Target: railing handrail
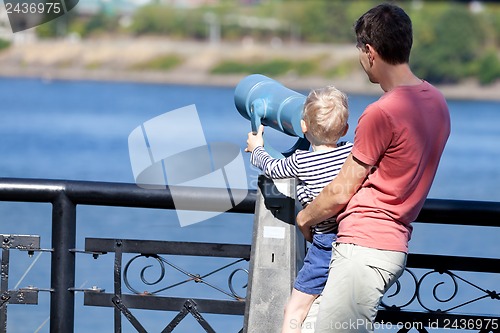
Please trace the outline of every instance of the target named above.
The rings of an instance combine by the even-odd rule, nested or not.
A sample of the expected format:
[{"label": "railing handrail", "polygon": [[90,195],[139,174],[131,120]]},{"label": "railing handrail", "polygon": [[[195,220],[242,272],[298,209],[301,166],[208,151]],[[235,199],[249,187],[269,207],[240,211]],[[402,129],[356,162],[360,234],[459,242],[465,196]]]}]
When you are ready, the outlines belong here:
[{"label": "railing handrail", "polygon": [[[107,206],[116,206],[150,208],[175,209],[171,191],[172,186],[160,190],[143,188],[135,184],[129,183],[67,180],[31,179],[27,178],[2,178],[0,180],[0,201],[51,202],[62,192],[75,204]],[[428,198],[415,222],[424,222],[438,224],[446,224],[476,226],[500,227],[500,202],[467,200]],[[179,197],[193,202],[193,210],[213,211],[214,203],[227,199],[227,189],[221,188],[183,187],[176,187],[176,193]],[[231,193],[240,203],[227,212],[254,214],[257,190],[232,189]]]},{"label": "railing handrail", "polygon": [[[102,182],[92,181],[58,180],[17,178],[0,178],[0,201],[47,202],[53,202],[62,192],[75,204],[106,206],[114,206],[144,208],[176,209],[171,190],[175,188],[175,196],[193,203],[192,210],[213,211],[220,203],[227,199],[228,190],[224,188],[190,187],[182,187],[170,186],[163,189],[148,189],[132,183]],[[240,202],[227,212],[254,214],[256,190],[236,189],[231,189],[231,194],[235,202]]]}]

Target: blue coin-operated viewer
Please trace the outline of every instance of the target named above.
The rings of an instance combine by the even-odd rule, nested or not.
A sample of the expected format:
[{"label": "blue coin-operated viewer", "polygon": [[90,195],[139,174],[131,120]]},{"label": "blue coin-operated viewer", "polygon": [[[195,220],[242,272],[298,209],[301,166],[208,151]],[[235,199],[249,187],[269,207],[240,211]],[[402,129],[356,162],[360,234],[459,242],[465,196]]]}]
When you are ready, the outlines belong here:
[{"label": "blue coin-operated viewer", "polygon": [[303,108],[306,96],[288,88],[276,81],[270,78],[260,74],[252,74],[240,81],[236,87],[234,95],[235,105],[240,114],[251,122],[252,131],[257,132],[258,128],[261,124],[271,127],[287,135],[298,137],[297,142],[288,150],[284,152],[280,152],[272,148],[266,141],[264,146],[267,152],[274,158],[282,158],[291,155],[295,150],[299,149],[308,150],[310,145],[308,141],[301,130],[300,121],[302,117]]}]

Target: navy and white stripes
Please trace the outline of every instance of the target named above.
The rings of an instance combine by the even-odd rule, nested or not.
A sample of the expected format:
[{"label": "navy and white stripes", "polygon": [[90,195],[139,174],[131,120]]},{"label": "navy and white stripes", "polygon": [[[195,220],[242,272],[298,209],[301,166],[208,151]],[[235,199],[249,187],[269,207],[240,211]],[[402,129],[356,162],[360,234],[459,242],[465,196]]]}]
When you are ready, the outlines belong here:
[{"label": "navy and white stripes", "polygon": [[[297,191],[297,198],[304,207],[314,199],[328,183],[330,183],[339,172],[341,168],[352,148],[353,144],[349,142],[339,142],[337,148],[327,150],[309,151],[299,150],[287,158],[279,159],[274,159],[267,153],[263,147],[256,147],[251,154],[251,163],[263,171],[265,175],[272,179],[294,178],[298,178]],[[314,232],[320,233],[337,232],[337,224],[334,217],[331,218],[322,222],[314,227]]]}]

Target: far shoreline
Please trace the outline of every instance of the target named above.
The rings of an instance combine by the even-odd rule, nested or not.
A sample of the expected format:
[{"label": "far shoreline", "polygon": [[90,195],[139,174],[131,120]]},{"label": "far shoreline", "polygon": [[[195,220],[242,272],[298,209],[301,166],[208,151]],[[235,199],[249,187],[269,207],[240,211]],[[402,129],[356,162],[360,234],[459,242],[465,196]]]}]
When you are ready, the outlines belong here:
[{"label": "far shoreline", "polygon": [[[190,41],[175,41],[162,38],[119,38],[69,41],[65,40],[39,40],[16,43],[0,53],[0,78],[30,78],[43,80],[49,82],[56,80],[145,83],[235,87],[245,77],[250,74],[238,74],[216,75],[210,73],[212,67],[220,61],[226,59],[238,59],[248,61],[277,58],[288,59],[310,59],[316,57],[329,57],[330,61],[348,61],[357,62],[357,50],[350,45],[327,45],[319,44],[297,45],[282,45],[274,48],[264,44],[221,43],[217,45]],[[379,85],[370,83],[362,69],[358,68],[351,73],[342,77],[328,78],[316,76],[297,76],[292,73],[272,78],[291,89],[304,91],[332,84],[348,94],[379,96],[383,93]],[[500,101],[500,79],[493,84],[482,87],[475,79],[452,85],[436,85],[448,100]],[[170,54],[174,54],[183,57],[184,61],[182,65],[170,70],[141,70],[133,69],[135,64]]]},{"label": "far shoreline", "polygon": [[[219,76],[208,76],[200,75],[182,76],[171,76],[161,72],[140,73],[120,72],[116,72],[112,75],[107,71],[95,71],[91,73],[69,73],[66,71],[59,72],[41,73],[38,71],[24,71],[20,73],[11,70],[7,71],[0,69],[0,78],[5,79],[37,79],[49,83],[56,81],[85,81],[109,83],[128,83],[193,86],[209,86],[227,88],[236,87],[239,81],[250,74]],[[487,101],[500,102],[500,83],[493,86],[481,87],[473,82],[462,84],[441,86],[437,85],[447,100],[482,101]],[[370,87],[363,86],[361,87],[355,87],[351,84],[346,84],[343,82],[338,82],[334,79],[330,80],[314,78],[306,80],[302,79],[278,78],[276,80],[291,89],[304,92],[316,87],[320,87],[330,84],[334,84],[341,90],[350,95],[381,96],[383,92],[378,85],[374,84]]]}]

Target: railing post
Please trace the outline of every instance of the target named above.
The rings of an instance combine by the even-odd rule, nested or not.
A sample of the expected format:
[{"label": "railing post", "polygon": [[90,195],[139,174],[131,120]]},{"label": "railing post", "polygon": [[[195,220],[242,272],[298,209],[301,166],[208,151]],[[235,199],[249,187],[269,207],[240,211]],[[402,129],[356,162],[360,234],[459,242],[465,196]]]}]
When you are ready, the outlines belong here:
[{"label": "railing post", "polygon": [[0,271],[0,292],[1,290],[0,299],[0,333],[7,333],[7,306],[9,298],[8,278],[9,274],[9,262],[10,254],[9,249],[2,246],[1,252]]},{"label": "railing post", "polygon": [[256,203],[249,271],[249,278],[244,323],[244,332],[249,333],[276,332],[280,331],[283,319],[284,307],[290,294],[297,271],[298,261],[302,258],[305,245],[302,235],[295,226],[296,207],[295,200],[295,181],[291,179],[275,180],[260,176]]},{"label": "railing post", "polygon": [[51,288],[52,290],[50,304],[50,333],[70,333],[74,332],[74,292],[70,289],[74,288],[75,280],[75,254],[69,250],[75,249],[76,241],[76,205],[68,198],[63,191],[52,201],[52,245],[53,251],[51,261]]}]

